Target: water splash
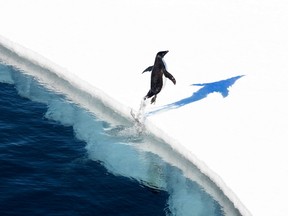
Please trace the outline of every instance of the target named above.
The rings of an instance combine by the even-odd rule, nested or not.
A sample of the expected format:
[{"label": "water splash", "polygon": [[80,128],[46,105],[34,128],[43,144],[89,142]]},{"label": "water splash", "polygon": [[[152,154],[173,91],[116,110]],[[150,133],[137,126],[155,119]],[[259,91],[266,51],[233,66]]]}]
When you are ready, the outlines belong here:
[{"label": "water splash", "polygon": [[131,108],[131,112],[130,112],[135,121],[135,125],[134,126],[140,134],[141,133],[144,131],[144,126],[146,117],[145,113],[145,109],[147,105],[147,102],[144,97],[141,101],[140,106],[137,112],[138,113],[134,113],[132,109]]}]

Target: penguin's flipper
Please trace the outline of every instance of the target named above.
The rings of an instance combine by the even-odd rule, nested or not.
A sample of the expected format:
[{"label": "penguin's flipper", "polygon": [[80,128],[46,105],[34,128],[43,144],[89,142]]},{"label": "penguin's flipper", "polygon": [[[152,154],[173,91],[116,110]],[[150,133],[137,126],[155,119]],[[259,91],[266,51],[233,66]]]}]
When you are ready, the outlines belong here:
[{"label": "penguin's flipper", "polygon": [[173,75],[169,73],[169,72],[165,70],[164,75],[166,77],[171,80],[174,84],[175,85],[176,84],[176,80],[173,76]]},{"label": "penguin's flipper", "polygon": [[145,69],[142,73],[143,75],[143,73],[148,71],[152,71],[153,67],[154,66],[149,66],[149,67]]}]

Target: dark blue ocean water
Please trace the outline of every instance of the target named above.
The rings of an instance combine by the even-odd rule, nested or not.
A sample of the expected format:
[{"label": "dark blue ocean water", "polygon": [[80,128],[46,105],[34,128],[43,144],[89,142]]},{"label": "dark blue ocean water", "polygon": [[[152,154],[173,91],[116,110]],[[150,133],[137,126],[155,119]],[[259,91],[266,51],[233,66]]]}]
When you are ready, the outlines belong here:
[{"label": "dark blue ocean water", "polygon": [[[201,182],[210,182],[190,163],[186,163],[185,169],[192,169],[195,176],[195,181],[185,177],[180,169],[166,162],[157,154],[160,153],[169,160],[175,160],[173,153],[162,149],[163,143],[156,141],[126,125],[114,125],[106,121],[69,100],[63,95],[49,89],[34,78],[10,66],[0,65],[0,215],[126,215],[139,215],[220,216],[224,215],[223,207],[201,186]],[[208,185],[208,190],[212,190],[214,194],[220,192],[212,185]],[[99,116],[108,111],[108,109],[99,109]],[[226,200],[220,195],[221,202]],[[94,106],[102,107],[97,102]]]},{"label": "dark blue ocean water", "polygon": [[165,215],[168,193],[160,190],[156,192],[142,185],[132,179],[110,174],[99,162],[88,159],[84,142],[75,138],[72,127],[65,127],[54,121],[44,118],[47,108],[45,104],[34,102],[19,96],[13,85],[0,83],[0,215]]}]

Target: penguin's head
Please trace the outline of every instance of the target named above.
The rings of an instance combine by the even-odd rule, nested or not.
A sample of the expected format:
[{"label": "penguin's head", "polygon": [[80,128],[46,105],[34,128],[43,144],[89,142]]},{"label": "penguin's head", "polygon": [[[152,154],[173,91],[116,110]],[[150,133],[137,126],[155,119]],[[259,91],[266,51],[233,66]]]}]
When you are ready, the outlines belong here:
[{"label": "penguin's head", "polygon": [[169,51],[168,50],[166,51],[161,51],[157,53],[157,57],[163,58]]}]

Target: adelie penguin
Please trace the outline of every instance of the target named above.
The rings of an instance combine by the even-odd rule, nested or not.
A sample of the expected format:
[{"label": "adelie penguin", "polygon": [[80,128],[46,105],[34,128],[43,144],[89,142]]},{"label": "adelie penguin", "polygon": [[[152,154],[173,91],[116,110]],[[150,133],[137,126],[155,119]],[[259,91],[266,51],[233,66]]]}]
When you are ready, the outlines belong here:
[{"label": "adelie penguin", "polygon": [[154,103],[155,103],[157,95],[161,90],[163,85],[163,75],[169,79],[175,84],[176,84],[176,81],[174,77],[166,70],[166,66],[163,60],[163,57],[169,52],[167,51],[161,51],[156,54],[154,65],[149,67],[145,69],[142,73],[149,71],[152,71],[151,76],[151,84],[150,89],[146,96],[145,95],[144,100],[153,96],[153,97],[151,100],[151,104]]}]

